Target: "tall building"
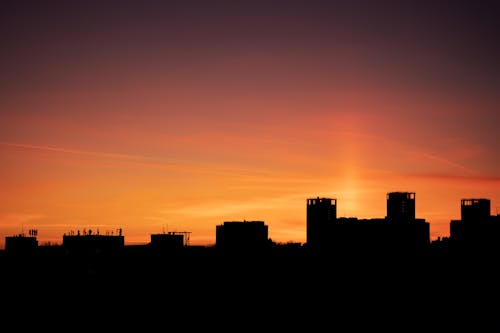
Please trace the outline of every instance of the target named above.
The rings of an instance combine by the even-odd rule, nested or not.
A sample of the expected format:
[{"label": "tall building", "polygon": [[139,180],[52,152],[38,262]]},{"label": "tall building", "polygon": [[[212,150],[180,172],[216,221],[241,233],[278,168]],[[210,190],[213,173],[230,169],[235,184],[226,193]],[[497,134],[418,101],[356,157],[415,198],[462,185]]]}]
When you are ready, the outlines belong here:
[{"label": "tall building", "polygon": [[387,216],[383,218],[361,219],[354,217],[346,217],[336,218],[337,199],[323,198],[307,199],[307,242],[308,248],[319,253],[333,254],[338,258],[350,258],[364,256],[378,256],[383,257],[403,255],[416,255],[425,252],[430,243],[430,224],[423,219],[416,219],[415,214],[415,192],[389,192],[387,196]]},{"label": "tall building", "polygon": [[450,220],[450,238],[452,249],[454,253],[467,254],[481,254],[482,257],[486,257],[491,254],[500,255],[500,215],[492,216],[490,212],[490,200],[482,198],[467,198],[461,200],[461,220]]},{"label": "tall building", "polygon": [[306,226],[306,243],[309,248],[318,248],[325,244],[325,236],[327,236],[330,226],[337,218],[337,200],[333,198],[318,197],[307,199]]},{"label": "tall building", "polygon": [[490,216],[490,199],[478,198],[480,199],[461,199],[461,221],[476,221],[487,220]]},{"label": "tall building", "polygon": [[394,221],[411,221],[415,220],[415,192],[389,192],[387,195],[387,219]]},{"label": "tall building", "polygon": [[430,224],[424,219],[416,218],[416,197],[415,192],[389,192],[387,195],[387,211],[386,220],[389,225],[388,230],[390,241],[392,251],[399,251],[416,254],[425,252],[428,248],[430,244]]}]

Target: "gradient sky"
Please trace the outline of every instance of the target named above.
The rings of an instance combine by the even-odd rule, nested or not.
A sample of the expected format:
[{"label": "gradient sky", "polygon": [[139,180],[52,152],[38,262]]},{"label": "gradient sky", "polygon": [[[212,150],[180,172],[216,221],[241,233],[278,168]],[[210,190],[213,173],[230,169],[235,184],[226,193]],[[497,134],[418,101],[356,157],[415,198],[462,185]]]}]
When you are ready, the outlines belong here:
[{"label": "gradient sky", "polygon": [[191,245],[214,245],[216,225],[226,221],[263,220],[269,227],[269,237],[278,242],[305,242],[306,199],[316,196],[338,198],[338,216],[365,218],[385,217],[387,191],[415,191],[417,216],[431,222],[431,239],[449,235],[449,220],[459,219],[461,198],[489,198],[493,215],[500,212],[500,2],[492,1],[119,1],[1,1],[0,10],[0,247],[4,248],[4,238],[36,227],[40,244],[62,242],[63,233],[86,229],[107,233],[122,227],[126,244],[146,244],[151,234],[166,231],[188,231]]}]

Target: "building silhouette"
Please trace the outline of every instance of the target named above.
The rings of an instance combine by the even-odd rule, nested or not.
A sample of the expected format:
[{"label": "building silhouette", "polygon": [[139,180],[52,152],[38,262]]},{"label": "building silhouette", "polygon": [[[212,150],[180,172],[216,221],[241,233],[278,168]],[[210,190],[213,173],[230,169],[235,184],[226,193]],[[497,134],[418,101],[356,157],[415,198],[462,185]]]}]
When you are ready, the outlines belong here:
[{"label": "building silhouette", "polygon": [[216,248],[226,253],[254,252],[259,253],[269,247],[270,243],[268,235],[268,226],[262,221],[227,221],[220,225],[216,225]]},{"label": "building silhouette", "polygon": [[415,221],[415,192],[391,192],[387,194],[387,216],[386,218],[392,221]]},{"label": "building silhouette", "polygon": [[152,251],[159,253],[174,253],[182,251],[185,247],[189,245],[189,238],[190,232],[172,232],[153,234],[150,235],[150,241],[149,245]]},{"label": "building silhouette", "polygon": [[468,221],[487,220],[490,216],[491,205],[489,199],[481,198],[476,199],[461,199],[461,221]]},{"label": "building silhouette", "polygon": [[63,235],[62,247],[66,255],[83,255],[87,256],[102,255],[112,255],[121,254],[125,246],[125,241],[121,229],[118,229],[118,233],[116,235],[112,234],[104,234],[94,233],[89,229],[88,231],[84,229],[82,233],[79,230],[76,234],[72,233]]},{"label": "building silhouette", "polygon": [[49,256],[82,255],[131,254],[136,258],[153,254],[165,254],[184,253],[182,257],[209,256],[215,253],[262,253],[277,254],[281,257],[302,256],[310,253],[331,255],[348,260],[356,256],[375,256],[384,257],[426,255],[442,258],[451,255],[473,255],[488,258],[493,256],[500,257],[500,214],[491,215],[491,204],[488,198],[469,198],[461,199],[461,220],[450,220],[450,237],[446,237],[430,242],[430,224],[424,219],[416,217],[416,192],[389,192],[386,196],[387,211],[385,217],[365,219],[354,217],[337,217],[337,199],[325,197],[307,198],[306,213],[306,240],[304,244],[296,243],[276,244],[269,238],[268,227],[263,221],[228,221],[216,226],[216,239],[215,246],[193,246],[189,244],[190,232],[174,232],[151,234],[149,244],[126,246],[121,230],[103,235],[91,229],[63,234],[62,245],[39,246],[37,238],[38,231],[34,229],[27,232],[5,237],[5,255],[35,253],[45,257]]},{"label": "building silhouette", "polygon": [[318,251],[327,241],[327,230],[332,223],[337,219],[337,207],[336,209],[337,201],[335,198],[318,197],[307,199],[306,224],[306,243],[309,249],[313,251]]},{"label": "building silhouette", "polygon": [[450,244],[452,253],[462,255],[479,255],[488,257],[492,255],[498,256],[500,253],[500,215],[491,215],[490,211],[491,207],[489,199],[481,198],[466,198],[461,200],[461,220],[450,220]]},{"label": "building silhouette", "polygon": [[415,214],[415,192],[389,192],[387,196],[387,214],[385,218],[361,219],[354,217],[336,218],[336,199],[326,198],[307,199],[307,246],[309,250],[321,254],[334,255],[340,258],[347,258],[363,256],[379,256],[384,257],[406,255],[414,256],[426,252],[430,243],[430,224],[424,219],[416,219]]},{"label": "building silhouette", "polygon": [[19,234],[5,237],[5,251],[10,254],[31,254],[35,253],[38,248],[38,242],[37,237],[38,231],[35,229],[30,229],[27,236],[24,232]]}]

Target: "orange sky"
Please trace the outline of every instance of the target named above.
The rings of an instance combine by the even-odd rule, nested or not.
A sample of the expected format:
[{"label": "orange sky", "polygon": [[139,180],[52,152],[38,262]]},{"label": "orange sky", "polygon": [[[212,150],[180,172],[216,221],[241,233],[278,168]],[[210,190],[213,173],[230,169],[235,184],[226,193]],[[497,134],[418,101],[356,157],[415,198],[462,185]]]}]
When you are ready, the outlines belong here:
[{"label": "orange sky", "polygon": [[[415,191],[417,216],[431,222],[431,238],[448,235],[450,219],[460,219],[460,198],[489,198],[493,214],[500,212],[499,135],[498,47],[491,43],[498,36],[493,11],[468,4],[461,15],[449,13],[444,5],[431,13],[423,8],[387,8],[385,19],[367,2],[362,12],[345,2],[317,9],[298,2],[283,11],[278,5],[233,5],[217,9],[201,3],[194,12],[182,6],[164,8],[129,1],[129,7],[105,7],[95,11],[79,5],[44,8],[45,17],[21,6],[8,8],[0,35],[2,43],[0,96],[0,248],[6,236],[37,228],[39,243],[61,243],[63,234],[75,230],[91,229],[106,233],[122,227],[126,244],[148,243],[150,234],[165,231],[190,231],[190,244],[214,245],[216,224],[238,220],[263,220],[269,227],[269,236],[277,242],[305,242],[306,199],[315,196],[338,198],[338,216],[385,217],[385,193],[392,191]],[[471,12],[479,22],[466,19]],[[69,21],[61,13],[74,15]]]}]

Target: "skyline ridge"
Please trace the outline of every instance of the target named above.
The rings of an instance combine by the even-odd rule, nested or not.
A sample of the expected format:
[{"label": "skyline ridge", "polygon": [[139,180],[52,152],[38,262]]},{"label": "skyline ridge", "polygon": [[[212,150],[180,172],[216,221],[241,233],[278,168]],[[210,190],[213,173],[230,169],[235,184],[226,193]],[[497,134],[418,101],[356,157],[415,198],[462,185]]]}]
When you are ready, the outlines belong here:
[{"label": "skyline ridge", "polygon": [[[105,229],[103,233],[99,232],[99,227],[88,225],[86,226],[82,226],[83,229],[77,228],[76,234],[73,229],[62,234],[63,239],[67,234],[68,236],[81,235],[95,235],[102,235],[113,236],[115,231],[121,236],[125,236],[122,226],[112,229]],[[374,218],[359,218],[356,216],[337,216],[338,207],[337,206],[338,198],[333,198],[321,196],[305,198],[308,207],[309,206],[309,202],[317,199],[322,200],[334,201],[335,208],[335,219],[377,220],[380,219],[388,219],[389,211],[389,199],[387,202],[387,211],[386,216]],[[385,193],[388,199],[392,195],[411,195],[413,202],[413,220],[423,220],[430,224],[433,223],[423,218],[418,218],[416,212],[416,192],[400,191],[393,191]],[[497,210],[496,215],[492,214],[491,209],[491,200],[488,198],[482,198],[465,197],[459,200],[463,205],[465,201],[484,201],[488,202],[488,216],[500,216]],[[163,234],[174,234],[178,233],[182,234],[187,233],[191,234],[191,231],[166,230],[163,228],[162,232],[153,232],[148,235]],[[448,235],[439,235],[433,239],[429,234],[429,242],[445,240],[451,236]],[[275,242],[278,244],[287,244],[296,243],[304,245],[308,242],[301,242],[291,239],[288,240]],[[258,219],[244,219],[238,220],[238,219],[222,221],[224,222],[233,221],[254,222],[259,221],[266,224],[266,221]],[[23,226],[21,233],[16,233],[9,235],[5,235],[5,237],[13,237],[20,236],[25,237],[24,228]],[[135,245],[146,244],[150,243],[147,241],[142,243],[132,243],[124,242],[125,245]],[[215,246],[215,240],[214,243],[206,244],[192,244],[199,246]],[[62,243],[46,242],[41,245],[60,245]],[[30,234],[34,229],[38,236],[38,228],[30,228]],[[450,219],[450,223],[459,219]],[[307,215],[304,223],[307,224]],[[190,228],[183,228],[183,230],[187,230]],[[216,224],[217,228],[220,224]],[[93,227],[95,231],[91,231]],[[307,229],[304,230],[307,234]],[[462,216],[464,214],[462,210]]]}]

